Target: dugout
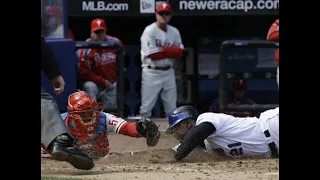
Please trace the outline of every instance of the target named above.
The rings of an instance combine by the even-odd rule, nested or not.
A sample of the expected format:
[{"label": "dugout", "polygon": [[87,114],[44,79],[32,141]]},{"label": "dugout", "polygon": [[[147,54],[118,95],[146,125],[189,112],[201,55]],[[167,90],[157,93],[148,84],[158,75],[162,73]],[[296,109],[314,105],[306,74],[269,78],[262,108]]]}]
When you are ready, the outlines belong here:
[{"label": "dugout", "polygon": [[[242,10],[221,10],[212,11],[204,9],[189,10],[194,7],[187,3],[186,7],[180,7],[181,0],[168,1],[173,7],[175,13],[170,23],[179,29],[182,37],[183,42],[186,48],[185,59],[176,65],[177,73],[178,92],[181,96],[178,99],[178,105],[186,104],[190,104],[197,107],[200,112],[207,111],[209,105],[219,94],[219,78],[212,75],[210,67],[206,69],[200,68],[203,64],[199,60],[211,61],[215,56],[219,54],[221,44],[224,40],[235,39],[260,39],[265,40],[268,29],[272,22],[278,18],[278,6],[276,6],[278,0],[267,0],[270,6],[256,10],[246,11]],[[93,18],[100,17],[105,19],[108,27],[108,34],[118,37],[124,43],[127,54],[125,58],[125,98],[124,96],[125,104],[124,116],[133,115],[137,113],[139,109],[140,101],[139,96],[141,72],[140,67],[141,62],[139,57],[140,45],[140,37],[145,26],[155,21],[155,18],[152,9],[160,1],[148,0],[133,1],[127,0],[116,1],[112,0],[98,1],[99,0],[88,1],[68,0],[68,26],[74,33],[75,41],[83,41],[90,36],[90,23]],[[266,93],[274,94],[273,99],[277,99],[277,90],[276,83],[268,89],[263,88],[269,86],[265,79],[261,78],[253,83],[248,82],[249,90],[253,90],[254,99],[258,99],[258,102],[264,103],[264,98]],[[162,112],[160,102],[155,106],[154,116],[160,117]],[[100,10],[99,7],[109,8],[108,11]],[[252,0],[253,4],[258,3],[258,1]],[[182,8],[189,8],[188,10]]]}]

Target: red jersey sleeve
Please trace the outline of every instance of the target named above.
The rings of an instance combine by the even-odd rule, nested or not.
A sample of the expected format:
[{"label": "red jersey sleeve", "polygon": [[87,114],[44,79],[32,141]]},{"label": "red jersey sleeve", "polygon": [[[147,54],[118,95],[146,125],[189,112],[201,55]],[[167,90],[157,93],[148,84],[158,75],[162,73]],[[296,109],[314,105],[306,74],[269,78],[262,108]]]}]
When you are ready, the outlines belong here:
[{"label": "red jersey sleeve", "polygon": [[125,47],[121,40],[118,38],[113,36],[107,35],[106,38],[112,38],[116,40],[121,44],[119,45],[122,45],[124,49],[124,55],[125,53]]},{"label": "red jersey sleeve", "polygon": [[177,47],[179,48],[176,47],[172,48],[163,48],[163,52],[156,52],[148,55],[147,57],[150,58],[155,61],[164,59],[169,58],[173,58],[177,59],[182,57],[183,53],[183,48]]},{"label": "red jersey sleeve", "polygon": [[163,52],[167,57],[171,58],[175,58],[177,59],[182,57],[183,53],[183,49],[178,47],[173,47],[175,48],[163,48]]},{"label": "red jersey sleeve", "polygon": [[81,81],[91,81],[97,84],[102,85],[104,86],[106,83],[106,79],[105,79],[102,77],[95,74],[92,70],[92,61],[88,58],[88,54],[89,54],[91,49],[80,49],[78,53],[78,56],[80,60],[79,71],[79,77]]},{"label": "red jersey sleeve", "polygon": [[162,52],[155,52],[157,53],[153,53],[147,56],[149,58],[154,61],[166,59],[168,57]]},{"label": "red jersey sleeve", "polygon": [[143,137],[137,132],[136,128],[136,124],[131,122],[126,122],[120,127],[119,134],[120,134],[133,137],[138,137],[136,138]]}]

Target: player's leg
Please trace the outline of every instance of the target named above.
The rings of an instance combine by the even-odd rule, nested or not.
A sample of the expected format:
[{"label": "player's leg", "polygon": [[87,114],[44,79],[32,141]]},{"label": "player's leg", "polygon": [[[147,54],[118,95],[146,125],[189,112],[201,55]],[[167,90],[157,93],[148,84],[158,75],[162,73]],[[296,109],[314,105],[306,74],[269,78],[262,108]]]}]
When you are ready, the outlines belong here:
[{"label": "player's leg", "polygon": [[42,88],[41,89],[41,140],[45,147],[46,149],[50,143],[58,136],[62,134],[69,134],[70,136],[70,133],[64,122],[64,120],[62,119],[58,108],[56,102],[53,97],[49,94]]},{"label": "player's leg", "polygon": [[83,89],[92,99],[97,100],[99,91],[99,89],[96,83],[95,83],[91,81],[86,81],[83,86]]},{"label": "player's leg", "polygon": [[162,78],[159,73],[158,70],[155,70],[149,69],[145,67],[142,71],[141,91],[141,98],[140,115],[146,117],[151,117],[151,112],[158,98],[159,93],[162,88]]},{"label": "player's leg", "polygon": [[163,77],[163,88],[160,95],[163,103],[166,116],[168,116],[170,112],[172,112],[175,108],[176,110],[177,96],[177,92],[175,75],[173,70],[167,70],[169,71],[167,77]]},{"label": "player's leg", "polygon": [[269,130],[271,137],[279,150],[279,114],[277,114],[277,115],[267,121],[267,122],[269,125]]},{"label": "player's leg", "polygon": [[52,158],[59,161],[66,161],[73,165],[75,168],[79,169],[88,170],[93,168],[94,164],[91,158],[85,153],[77,149],[72,146],[73,140],[68,129],[65,124],[64,120],[62,119],[56,103],[53,97],[49,94],[41,87],[41,141],[46,149],[50,150]]},{"label": "player's leg", "polygon": [[116,106],[117,104],[117,89],[116,87],[110,91],[102,91],[101,97],[101,101],[103,104],[105,109],[106,108],[111,108]]},{"label": "player's leg", "polygon": [[259,119],[259,123],[263,132],[266,130],[268,130],[272,139],[278,148],[279,146],[279,107],[276,108],[267,110],[261,113]]}]

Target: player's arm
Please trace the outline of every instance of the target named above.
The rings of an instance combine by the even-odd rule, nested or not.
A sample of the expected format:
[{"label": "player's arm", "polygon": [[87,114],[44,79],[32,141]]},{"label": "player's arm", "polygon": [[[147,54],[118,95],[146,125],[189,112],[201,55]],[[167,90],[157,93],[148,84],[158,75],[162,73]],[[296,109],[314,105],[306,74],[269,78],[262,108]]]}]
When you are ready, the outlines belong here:
[{"label": "player's arm", "polygon": [[267,40],[274,41],[279,41],[279,20],[276,20],[271,26],[269,29],[267,36]]},{"label": "player's arm", "polygon": [[136,138],[143,137],[137,132],[136,128],[136,124],[131,122],[124,122],[124,123],[119,130],[119,132],[117,133],[124,135],[134,137],[138,137]]},{"label": "player's arm", "polygon": [[126,50],[124,45],[122,41],[119,39],[115,37],[119,42],[119,43],[123,48],[123,54],[125,57],[126,53]]},{"label": "player's arm", "polygon": [[141,51],[144,53],[146,57],[150,58],[152,61],[156,61],[166,59],[167,57],[161,50],[160,52],[160,48],[156,46],[156,39],[151,35],[152,31],[148,29],[145,29],[140,39],[141,43]]},{"label": "player's arm", "polygon": [[49,47],[46,43],[44,38],[42,36],[41,38],[41,68],[42,70],[48,78],[49,79],[51,80],[60,75],[62,75],[61,74],[58,63],[57,62],[53,53]]},{"label": "player's arm", "polygon": [[108,35],[106,36],[107,38],[110,37],[116,40],[116,44],[117,44],[123,47],[124,49],[123,54],[125,55],[126,54],[125,49],[125,47],[122,41],[118,38],[113,36]]},{"label": "player's arm", "polygon": [[181,37],[180,33],[178,29],[175,29],[176,33],[175,39],[173,47],[167,48],[163,48],[163,52],[167,57],[172,58],[178,59],[182,57],[183,55],[184,45],[182,43]]},{"label": "player's arm", "polygon": [[156,40],[153,36],[151,31],[147,29],[143,32],[143,33],[140,40],[141,40],[141,44],[142,50],[143,51],[145,52],[145,56],[149,58],[153,61],[164,60],[162,59],[171,58],[175,58],[179,55],[180,51],[183,53],[183,49],[174,47],[170,48],[165,48],[157,47],[156,44]]},{"label": "player's arm", "polygon": [[107,128],[108,132],[113,132],[119,134],[121,134],[127,136],[134,137],[138,137],[136,138],[143,137],[137,132],[136,128],[136,124],[131,122],[128,122],[121,118],[119,118],[113,115],[106,113],[105,113],[107,121]]},{"label": "player's arm", "polygon": [[104,78],[96,74],[92,71],[92,65],[93,61],[89,59],[89,54],[91,50],[91,49],[86,48],[82,48],[77,51],[77,54],[80,60],[79,71],[79,79],[82,81],[91,81],[102,86],[105,86],[107,80]]},{"label": "player's arm", "polygon": [[216,129],[214,125],[212,123],[208,122],[203,122],[198,125],[193,127],[187,134],[184,138],[180,145],[177,149],[176,154],[175,152],[174,156],[177,161],[181,161],[183,159],[194,149],[198,146],[209,136],[213,133],[214,133]]},{"label": "player's arm", "polygon": [[134,137],[140,138],[141,137],[145,137],[147,142],[148,147],[149,146],[154,146],[158,143],[160,136],[160,132],[158,131],[158,127],[154,122],[149,119],[143,118],[135,123],[129,122],[126,121],[113,115],[106,113],[105,113],[107,121],[107,131],[109,132],[113,132],[124,135]]}]

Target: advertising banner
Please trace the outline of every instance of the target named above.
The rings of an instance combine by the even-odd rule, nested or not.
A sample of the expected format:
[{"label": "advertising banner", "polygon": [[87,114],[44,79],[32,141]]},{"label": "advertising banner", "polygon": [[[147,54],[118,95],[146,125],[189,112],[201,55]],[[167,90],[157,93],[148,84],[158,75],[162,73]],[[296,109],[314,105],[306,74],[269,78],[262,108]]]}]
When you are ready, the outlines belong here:
[{"label": "advertising banner", "polygon": [[128,16],[132,15],[133,11],[133,2],[135,1],[129,0],[68,0],[68,15],[71,16]]},{"label": "advertising banner", "polygon": [[167,2],[171,4],[174,12],[174,16],[205,16],[228,15],[279,15],[279,0],[163,0],[100,0],[68,0],[68,15],[71,16],[135,16],[154,15],[156,6],[160,3]]},{"label": "advertising banner", "polygon": [[163,1],[159,0],[140,0],[140,13],[143,14],[154,14],[155,12],[156,7],[161,3],[165,3],[169,1],[161,0]]},{"label": "advertising banner", "polygon": [[170,0],[169,4],[171,4],[174,11],[177,15],[205,16],[222,15],[278,15],[279,11],[279,0]]}]

